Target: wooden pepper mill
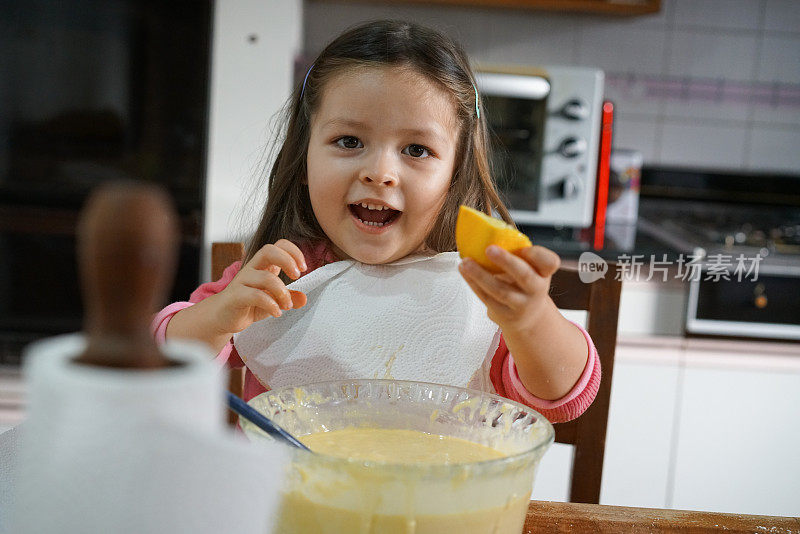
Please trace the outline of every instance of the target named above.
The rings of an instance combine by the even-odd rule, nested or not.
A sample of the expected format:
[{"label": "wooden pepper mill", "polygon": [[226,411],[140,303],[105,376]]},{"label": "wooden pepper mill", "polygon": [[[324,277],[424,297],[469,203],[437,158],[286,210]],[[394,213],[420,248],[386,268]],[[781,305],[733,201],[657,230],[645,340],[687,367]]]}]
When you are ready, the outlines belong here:
[{"label": "wooden pepper mill", "polygon": [[106,367],[137,369],[156,369],[176,365],[159,350],[149,329],[151,317],[163,303],[175,272],[178,238],[177,217],[165,190],[152,185],[132,182],[112,182],[100,186],[90,197],[83,211],[78,231],[78,255],[85,309],[84,327],[88,344],[86,350],[73,361],[81,364]]}]

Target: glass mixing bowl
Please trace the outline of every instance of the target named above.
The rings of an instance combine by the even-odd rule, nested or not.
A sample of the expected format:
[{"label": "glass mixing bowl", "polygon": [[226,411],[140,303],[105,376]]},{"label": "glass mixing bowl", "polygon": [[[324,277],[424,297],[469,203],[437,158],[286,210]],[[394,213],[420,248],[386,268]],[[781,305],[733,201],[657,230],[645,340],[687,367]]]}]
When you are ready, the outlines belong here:
[{"label": "glass mixing bowl", "polygon": [[[407,429],[464,439],[493,448],[504,454],[503,458],[463,464],[406,464],[342,458],[294,449],[286,478],[275,531],[284,534],[358,533],[363,534],[488,534],[519,534],[522,530],[537,464],[554,439],[553,426],[535,410],[499,396],[478,391],[428,383],[377,379],[336,381],[272,390],[254,398],[248,403],[297,437],[313,433],[360,427],[387,429]],[[267,434],[240,418],[244,432],[253,440],[273,440]]]}]

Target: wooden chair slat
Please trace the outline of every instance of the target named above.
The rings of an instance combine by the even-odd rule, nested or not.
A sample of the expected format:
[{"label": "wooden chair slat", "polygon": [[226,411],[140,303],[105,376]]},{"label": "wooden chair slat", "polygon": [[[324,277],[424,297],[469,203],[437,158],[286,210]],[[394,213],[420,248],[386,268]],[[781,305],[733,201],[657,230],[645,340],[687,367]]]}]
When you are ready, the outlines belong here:
[{"label": "wooden chair slat", "polygon": [[576,270],[561,268],[552,276],[550,295],[557,307],[563,310],[588,310],[591,291],[591,285],[582,283]]},{"label": "wooden chair slat", "polygon": [[[229,370],[228,383],[228,390],[239,398],[243,397],[245,371],[245,367],[236,367]],[[228,410],[228,414],[227,421],[229,425],[234,427],[237,425],[239,416],[231,410]]]},{"label": "wooden chair slat", "polygon": [[[569,498],[570,502],[599,503],[606,433],[617,331],[621,282],[608,275],[591,283],[583,283],[576,269],[561,268],[554,276],[551,286],[551,297],[559,309],[584,310],[588,311],[586,328],[597,349],[602,369],[602,378],[596,398],[587,411],[574,421],[554,425],[556,429],[556,442],[574,445]],[[610,263],[608,273],[616,272],[615,265]]]},{"label": "wooden chair slat", "polygon": [[[245,251],[244,244],[240,242],[217,242],[212,243],[211,256],[211,272],[212,280],[218,280],[229,265],[244,258]],[[228,382],[228,390],[239,397],[243,397],[245,370],[244,366],[229,369]],[[227,421],[229,425],[235,427],[238,422],[238,414],[228,409],[227,416]]]},{"label": "wooden chair slat", "polygon": [[217,242],[212,244],[211,259],[211,274],[212,280],[216,281],[220,278],[227,267],[236,261],[242,260],[245,253],[245,248],[243,243],[239,242]]}]

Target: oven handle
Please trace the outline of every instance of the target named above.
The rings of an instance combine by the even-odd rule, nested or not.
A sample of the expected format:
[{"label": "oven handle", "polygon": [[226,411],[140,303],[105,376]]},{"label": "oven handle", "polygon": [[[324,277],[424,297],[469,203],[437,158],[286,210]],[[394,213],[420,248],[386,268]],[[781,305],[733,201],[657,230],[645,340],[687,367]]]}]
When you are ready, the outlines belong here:
[{"label": "oven handle", "polygon": [[549,81],[545,77],[534,75],[519,75],[478,72],[475,76],[479,91],[488,95],[521,98],[536,100],[545,100],[550,93],[551,86]]}]

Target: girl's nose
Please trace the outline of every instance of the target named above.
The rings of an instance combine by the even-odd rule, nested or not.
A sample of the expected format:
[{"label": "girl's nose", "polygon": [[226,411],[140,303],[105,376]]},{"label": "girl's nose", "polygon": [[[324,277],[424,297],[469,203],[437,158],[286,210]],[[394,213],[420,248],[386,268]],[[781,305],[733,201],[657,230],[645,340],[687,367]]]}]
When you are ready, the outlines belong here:
[{"label": "girl's nose", "polygon": [[378,154],[361,170],[359,178],[362,183],[390,186],[395,186],[398,182],[398,175],[394,160],[391,154],[383,153]]}]

